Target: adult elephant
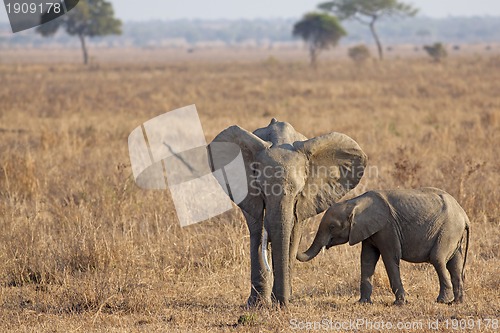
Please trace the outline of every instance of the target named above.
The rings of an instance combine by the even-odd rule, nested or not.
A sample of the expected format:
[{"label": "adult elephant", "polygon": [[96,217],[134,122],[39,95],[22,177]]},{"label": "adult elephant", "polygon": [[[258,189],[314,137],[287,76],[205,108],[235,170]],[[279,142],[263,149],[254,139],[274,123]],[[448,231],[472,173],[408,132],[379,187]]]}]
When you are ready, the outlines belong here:
[{"label": "adult elephant", "polygon": [[[232,143],[238,145],[241,150],[246,172],[248,193],[242,201],[236,202],[245,216],[250,234],[251,270],[251,292],[247,303],[250,307],[261,301],[268,302],[272,299],[283,305],[287,305],[291,294],[291,281],[295,259],[300,241],[303,221],[325,210],[358,184],[366,166],[367,157],[355,141],[343,134],[333,132],[309,140],[286,122],[278,122],[274,117],[268,126],[256,130],[252,133],[238,126],[231,126],[220,133],[211,143]],[[267,250],[267,234],[271,243],[272,272],[267,268],[267,254],[261,256],[259,252]]]}]

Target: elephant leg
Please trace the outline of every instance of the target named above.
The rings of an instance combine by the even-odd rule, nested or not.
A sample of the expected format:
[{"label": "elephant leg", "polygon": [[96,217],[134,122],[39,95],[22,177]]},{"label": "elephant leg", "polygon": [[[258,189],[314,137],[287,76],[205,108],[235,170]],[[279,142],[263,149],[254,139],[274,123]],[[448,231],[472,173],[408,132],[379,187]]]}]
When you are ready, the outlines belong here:
[{"label": "elephant leg", "polygon": [[431,252],[430,262],[434,267],[437,273],[439,280],[440,285],[440,289],[439,294],[437,300],[438,303],[450,303],[453,299],[453,291],[452,284],[450,279],[450,275],[446,267],[447,265],[447,258],[452,254],[448,250],[447,242],[438,242]]},{"label": "elephant leg", "polygon": [[[290,277],[294,276],[295,270],[296,257],[301,240],[302,236],[303,222],[301,221],[296,221],[292,230],[292,233],[290,243],[290,252],[289,256],[290,268]],[[290,283],[290,296],[292,296],[292,283]]]},{"label": "elephant leg", "polygon": [[431,262],[435,269],[438,275],[440,286],[440,291],[437,300],[438,303],[447,303],[451,302],[453,298],[452,291],[452,284],[450,280],[450,277],[446,268],[445,260],[433,260]]},{"label": "elephant leg", "polygon": [[453,287],[453,291],[454,297],[453,303],[463,303],[463,278],[462,274],[463,262],[463,257],[460,249],[448,262],[446,266],[450,274]]},{"label": "elephant leg", "polygon": [[270,302],[271,296],[271,273],[267,271],[263,262],[261,254],[261,248],[263,224],[262,220],[256,221],[252,217],[245,214],[250,232],[250,246],[251,268],[251,290],[250,295],[247,301],[247,306],[252,306],[256,305],[260,302]]},{"label": "elephant leg", "polygon": [[361,268],[360,297],[359,303],[372,303],[371,297],[373,286],[372,282],[375,268],[380,256],[380,253],[378,249],[372,245],[366,242],[362,242],[361,261]]},{"label": "elephant leg", "polygon": [[396,299],[394,303],[396,305],[401,305],[405,304],[405,292],[402,283],[400,273],[400,258],[398,257],[390,256],[382,254],[382,258],[389,278],[392,291],[395,295]]}]

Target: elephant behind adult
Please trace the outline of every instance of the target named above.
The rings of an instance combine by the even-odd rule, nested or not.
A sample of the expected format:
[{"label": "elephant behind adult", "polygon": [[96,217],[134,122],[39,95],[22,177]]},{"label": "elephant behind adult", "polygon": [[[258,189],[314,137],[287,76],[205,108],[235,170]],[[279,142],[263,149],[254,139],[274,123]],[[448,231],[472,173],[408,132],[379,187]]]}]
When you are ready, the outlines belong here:
[{"label": "elephant behind adult", "polygon": [[[291,280],[294,263],[300,241],[303,221],[325,210],[358,184],[364,172],[367,160],[366,156],[356,142],[346,135],[334,132],[308,140],[305,136],[299,133],[287,122],[278,122],[274,117],[268,126],[256,130],[252,133],[238,126],[232,126],[221,132],[210,144],[227,142],[237,144],[241,149],[246,171],[248,193],[243,201],[237,203],[245,216],[250,234],[251,270],[251,291],[247,304],[251,306],[260,301],[268,302],[272,299],[284,305],[288,304],[291,293]],[[268,272],[260,250],[267,248],[267,244],[260,246],[267,232],[271,245],[274,280],[271,288],[271,272]]]}]

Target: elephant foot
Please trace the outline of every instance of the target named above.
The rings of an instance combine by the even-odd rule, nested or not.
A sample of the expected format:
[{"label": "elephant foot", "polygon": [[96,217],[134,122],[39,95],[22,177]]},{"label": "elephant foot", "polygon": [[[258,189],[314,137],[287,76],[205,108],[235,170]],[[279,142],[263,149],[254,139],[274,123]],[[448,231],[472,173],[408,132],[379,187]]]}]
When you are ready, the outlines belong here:
[{"label": "elephant foot", "polygon": [[455,293],[454,294],[454,300],[451,302],[454,304],[460,304],[464,302],[464,296],[462,291],[460,291]]},{"label": "elephant foot", "polygon": [[436,301],[437,301],[437,303],[445,304],[449,304],[455,300],[451,294],[446,294],[444,295],[439,295]]},{"label": "elephant foot", "polygon": [[288,306],[289,304],[289,299],[282,297],[277,297],[273,294],[271,298],[272,300],[273,305],[277,305],[284,308]]},{"label": "elephant foot", "polygon": [[363,304],[373,304],[373,303],[370,298],[360,298],[358,302],[358,303]]},{"label": "elephant foot", "polygon": [[270,297],[269,298],[265,298],[261,296],[257,295],[258,296],[252,295],[251,294],[247,300],[246,307],[248,309],[264,306],[268,306],[272,304]]},{"label": "elephant foot", "polygon": [[437,303],[444,304],[449,304],[453,301],[451,300],[442,298],[438,298],[436,301]]},{"label": "elephant foot", "polygon": [[400,306],[403,305],[408,304],[408,301],[404,299],[398,299],[394,301],[395,302],[391,304],[396,305]]},{"label": "elephant foot", "polygon": [[408,303],[407,300],[406,301],[403,297],[402,299],[396,299],[393,304],[394,305],[400,306],[404,305]]}]

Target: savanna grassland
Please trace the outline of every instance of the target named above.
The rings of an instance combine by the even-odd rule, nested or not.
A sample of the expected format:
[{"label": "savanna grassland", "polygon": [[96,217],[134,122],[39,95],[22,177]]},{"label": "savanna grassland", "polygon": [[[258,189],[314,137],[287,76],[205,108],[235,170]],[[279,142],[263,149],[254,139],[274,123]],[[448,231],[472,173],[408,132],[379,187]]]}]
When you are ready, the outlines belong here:
[{"label": "savanna grassland", "polygon": [[[291,61],[207,62],[103,64],[86,67],[76,64],[0,64],[0,332],[97,332],[205,332],[210,331],[261,332],[289,332],[298,324],[329,319],[334,323],[365,318],[372,322],[410,323],[416,331],[428,331],[428,321],[439,323],[438,331],[451,331],[452,320],[475,320],[471,331],[496,331],[488,320],[500,320],[500,56],[473,56],[451,58],[439,65],[424,59],[394,59],[357,66],[347,61],[323,62],[315,72],[304,62]],[[164,112],[196,103],[208,142],[225,128],[235,123],[249,130],[267,125],[272,117],[291,123],[297,130],[310,137],[337,130],[354,138],[369,156],[369,171],[352,196],[368,189],[432,186],[447,190],[463,205],[471,220],[471,242],[466,271],[466,302],[461,305],[437,305],[438,281],[433,267],[427,264],[402,264],[402,275],[409,302],[403,307],[392,306],[393,298],[383,265],[378,262],[372,306],[358,305],[359,263],[360,246],[345,245],[330,249],[308,264],[297,263],[292,302],[288,309],[268,308],[246,310],[243,306],[250,291],[249,233],[238,209],[199,224],[180,228],[169,192],[144,191],[134,185],[126,141],[131,129]],[[310,220],[300,248],[309,246],[321,216]],[[377,327],[361,326],[358,331],[373,331]]]}]

